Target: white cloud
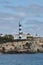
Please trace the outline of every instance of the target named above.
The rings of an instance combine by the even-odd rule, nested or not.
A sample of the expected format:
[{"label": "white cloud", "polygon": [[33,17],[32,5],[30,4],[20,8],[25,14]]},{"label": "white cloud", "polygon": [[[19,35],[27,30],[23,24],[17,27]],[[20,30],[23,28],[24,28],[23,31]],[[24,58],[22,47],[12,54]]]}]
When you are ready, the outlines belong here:
[{"label": "white cloud", "polygon": [[11,21],[16,20],[22,19],[25,15],[26,14],[22,13],[12,14],[0,13],[0,20],[4,21],[7,20],[5,21],[10,21],[13,20]]},{"label": "white cloud", "polygon": [[33,4],[29,6],[14,6],[8,5],[4,5],[5,8],[7,8],[17,11],[21,11],[24,12],[22,11],[26,12],[30,12],[39,13],[43,13],[43,7],[39,5],[35,4]]}]

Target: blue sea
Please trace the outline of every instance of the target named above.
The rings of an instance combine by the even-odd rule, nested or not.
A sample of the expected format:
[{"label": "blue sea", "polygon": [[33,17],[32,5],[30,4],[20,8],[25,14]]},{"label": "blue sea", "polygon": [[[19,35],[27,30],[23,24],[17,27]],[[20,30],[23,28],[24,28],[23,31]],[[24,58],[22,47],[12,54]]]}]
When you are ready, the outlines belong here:
[{"label": "blue sea", "polygon": [[43,53],[38,53],[40,54],[0,54],[0,65],[43,65]]}]

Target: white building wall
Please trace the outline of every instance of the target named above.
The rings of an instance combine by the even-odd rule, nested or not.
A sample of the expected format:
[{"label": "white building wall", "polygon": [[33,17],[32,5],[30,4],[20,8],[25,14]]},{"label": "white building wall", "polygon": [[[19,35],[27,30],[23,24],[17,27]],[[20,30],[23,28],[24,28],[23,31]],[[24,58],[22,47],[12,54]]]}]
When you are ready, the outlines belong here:
[{"label": "white building wall", "polygon": [[[12,35],[14,36],[14,39],[19,39],[19,34]],[[22,39],[26,39],[27,37],[27,35],[26,34],[22,34]]]}]

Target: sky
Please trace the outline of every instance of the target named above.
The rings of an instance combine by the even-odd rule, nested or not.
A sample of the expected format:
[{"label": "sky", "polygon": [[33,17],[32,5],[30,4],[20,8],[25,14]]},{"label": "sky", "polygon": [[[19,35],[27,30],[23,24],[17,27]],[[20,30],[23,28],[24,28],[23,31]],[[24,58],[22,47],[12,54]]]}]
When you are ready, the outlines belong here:
[{"label": "sky", "polygon": [[43,0],[0,0],[0,35],[1,33],[4,34],[14,34],[19,33],[19,29],[17,28],[19,28],[18,23],[19,25],[19,21],[20,21],[22,25],[22,29],[23,33],[29,33],[33,35],[38,34],[38,36],[43,36]]}]

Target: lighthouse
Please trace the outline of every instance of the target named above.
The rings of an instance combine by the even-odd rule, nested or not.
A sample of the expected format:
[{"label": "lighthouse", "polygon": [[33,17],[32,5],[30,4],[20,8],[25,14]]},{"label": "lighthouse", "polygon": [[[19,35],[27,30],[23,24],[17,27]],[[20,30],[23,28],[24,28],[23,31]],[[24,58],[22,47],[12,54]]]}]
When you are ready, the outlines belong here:
[{"label": "lighthouse", "polygon": [[19,23],[19,39],[22,39],[22,26],[20,22]]}]

